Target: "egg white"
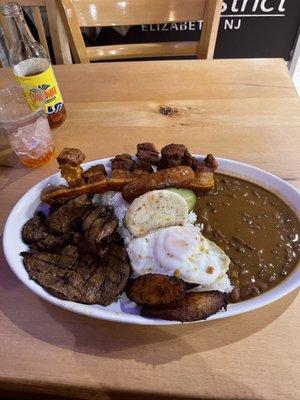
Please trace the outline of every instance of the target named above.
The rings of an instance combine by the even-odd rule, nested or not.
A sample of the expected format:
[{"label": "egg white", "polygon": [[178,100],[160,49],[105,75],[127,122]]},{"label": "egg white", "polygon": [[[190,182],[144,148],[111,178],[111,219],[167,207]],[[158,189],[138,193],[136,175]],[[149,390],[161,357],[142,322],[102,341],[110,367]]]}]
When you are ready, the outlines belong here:
[{"label": "egg white", "polygon": [[134,271],[137,275],[141,275],[149,273],[156,273],[179,277],[187,282],[194,283],[201,285],[210,285],[225,275],[229,267],[230,260],[223,250],[214,243],[208,240],[202,235],[199,227],[189,224],[184,226],[174,226],[153,231],[145,235],[131,240],[127,248],[131,264]]}]

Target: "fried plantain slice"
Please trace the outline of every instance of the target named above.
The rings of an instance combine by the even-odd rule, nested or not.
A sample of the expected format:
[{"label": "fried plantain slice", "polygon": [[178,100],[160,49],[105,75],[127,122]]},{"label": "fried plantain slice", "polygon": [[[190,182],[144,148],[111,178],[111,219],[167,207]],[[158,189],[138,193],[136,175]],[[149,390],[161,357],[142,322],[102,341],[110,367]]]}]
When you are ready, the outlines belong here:
[{"label": "fried plantain slice", "polygon": [[225,311],[228,303],[226,294],[219,291],[210,291],[208,292],[198,292],[186,293],[184,298],[175,304],[172,304],[168,306],[152,307],[146,306],[142,307],[140,314],[145,317],[158,318],[168,320],[177,320],[183,322],[188,322],[206,319],[211,315],[216,313],[224,307]]},{"label": "fried plantain slice", "polygon": [[185,283],[179,278],[158,274],[147,274],[138,277],[129,283],[126,290],[127,296],[138,305],[153,306],[158,306],[167,305],[183,299],[185,292]]}]

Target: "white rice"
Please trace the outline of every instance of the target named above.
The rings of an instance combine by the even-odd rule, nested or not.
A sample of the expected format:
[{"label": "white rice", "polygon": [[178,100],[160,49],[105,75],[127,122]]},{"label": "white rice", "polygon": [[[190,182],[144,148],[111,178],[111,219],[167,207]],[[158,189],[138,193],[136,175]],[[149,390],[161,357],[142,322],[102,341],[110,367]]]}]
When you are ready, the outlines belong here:
[{"label": "white rice", "polygon": [[229,278],[227,274],[224,275],[224,276],[218,279],[213,283],[210,285],[200,285],[195,288],[190,290],[192,292],[199,292],[217,290],[225,293],[229,293],[232,291],[233,287],[230,282]]},{"label": "white rice", "polygon": [[[124,225],[124,219],[128,208],[130,204],[124,200],[120,192],[109,191],[101,195],[94,195],[94,203],[101,203],[108,206],[112,207],[119,222],[118,232],[124,240],[125,245],[128,246],[133,237],[129,231]],[[226,273],[222,278],[220,278],[212,284],[207,286],[201,285],[191,290],[191,291],[196,292],[208,291],[212,290],[216,290],[227,293],[231,292],[233,288]],[[195,224],[197,220],[197,216],[192,210],[188,215],[187,219],[186,224],[191,224],[197,226],[199,226],[202,231],[203,228],[203,224]]]},{"label": "white rice", "polygon": [[110,206],[114,209],[115,214],[121,223],[122,222],[126,214],[128,208],[130,204],[123,199],[121,192],[119,192],[109,191],[101,195],[100,199],[101,199],[102,204]]},{"label": "white rice", "polygon": [[115,214],[119,221],[118,231],[121,236],[124,240],[125,245],[127,246],[133,237],[129,231],[129,230],[125,228],[124,223],[124,219],[128,208],[130,204],[124,200],[120,192],[108,191],[102,195],[101,194],[99,199],[103,205],[111,206],[114,210]]},{"label": "white rice", "polygon": [[197,216],[192,210],[188,215],[187,220],[187,224],[190,224],[195,225],[195,223],[197,220]]}]

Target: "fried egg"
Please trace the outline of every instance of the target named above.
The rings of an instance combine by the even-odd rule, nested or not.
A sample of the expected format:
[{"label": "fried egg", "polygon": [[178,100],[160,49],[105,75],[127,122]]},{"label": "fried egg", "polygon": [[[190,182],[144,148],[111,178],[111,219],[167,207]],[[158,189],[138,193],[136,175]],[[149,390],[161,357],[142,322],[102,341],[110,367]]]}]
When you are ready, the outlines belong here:
[{"label": "fried egg", "polygon": [[164,274],[178,277],[187,282],[194,283],[201,285],[211,285],[226,274],[229,267],[230,260],[223,250],[214,243],[205,238],[201,233],[200,228],[191,224],[183,226],[175,226],[159,229],[137,238],[133,238],[127,248],[131,264],[133,269],[137,275],[152,273]]}]

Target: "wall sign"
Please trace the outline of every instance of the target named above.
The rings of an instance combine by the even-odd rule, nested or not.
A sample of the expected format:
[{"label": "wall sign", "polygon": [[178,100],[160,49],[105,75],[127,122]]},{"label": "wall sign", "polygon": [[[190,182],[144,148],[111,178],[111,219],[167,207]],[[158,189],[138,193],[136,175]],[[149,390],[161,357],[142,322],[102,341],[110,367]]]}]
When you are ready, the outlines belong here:
[{"label": "wall sign", "polygon": [[[288,61],[296,38],[300,22],[300,0],[223,0],[222,12],[215,54],[215,58],[273,57],[283,57]],[[83,31],[85,39],[88,45],[99,45],[129,43],[169,41],[181,41],[198,40],[201,33],[202,21],[184,22],[177,23],[144,25],[127,27],[103,28]]]}]

